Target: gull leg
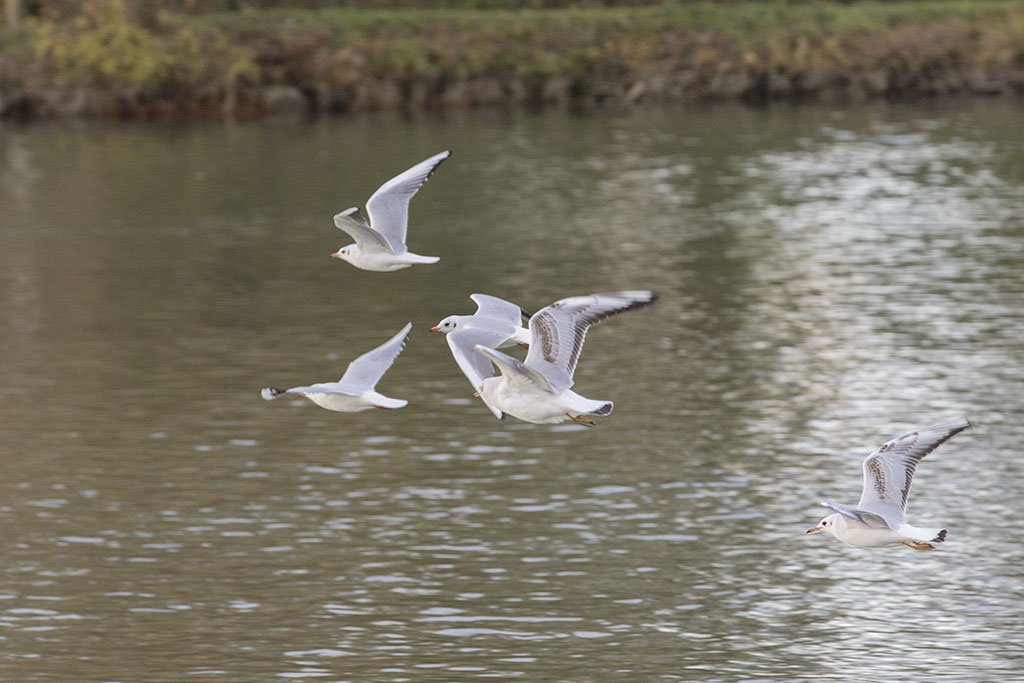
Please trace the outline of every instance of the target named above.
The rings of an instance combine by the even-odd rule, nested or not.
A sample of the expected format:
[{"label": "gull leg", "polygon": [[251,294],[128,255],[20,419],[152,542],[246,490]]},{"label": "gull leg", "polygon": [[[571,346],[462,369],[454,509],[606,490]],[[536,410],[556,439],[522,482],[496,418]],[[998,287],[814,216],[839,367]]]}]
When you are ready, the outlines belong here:
[{"label": "gull leg", "polygon": [[911,540],[912,541],[904,541],[902,544],[915,550],[922,551],[930,550],[934,550],[935,548],[932,544],[924,542],[915,541]]},{"label": "gull leg", "polygon": [[583,426],[592,427],[596,425],[594,421],[588,418],[583,415],[574,416],[568,413],[565,414],[574,422]]}]

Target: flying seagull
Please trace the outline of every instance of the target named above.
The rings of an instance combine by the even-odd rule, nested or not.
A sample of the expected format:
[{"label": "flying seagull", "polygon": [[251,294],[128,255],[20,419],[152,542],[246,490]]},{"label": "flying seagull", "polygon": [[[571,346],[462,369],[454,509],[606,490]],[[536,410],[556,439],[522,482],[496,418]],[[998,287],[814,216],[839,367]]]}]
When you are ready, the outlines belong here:
[{"label": "flying seagull", "polygon": [[303,396],[325,409],[342,412],[356,412],[372,408],[385,409],[400,408],[408,404],[406,400],[390,398],[375,391],[376,385],[403,349],[412,326],[408,322],[398,333],[386,342],[352,361],[339,381],[319,383],[308,386],[293,387],[285,390],[272,387],[263,388],[260,393],[265,400],[272,400],[285,393]]},{"label": "flying seagull", "polygon": [[357,207],[350,208],[334,216],[335,225],[355,239],[355,243],[341,248],[330,256],[342,259],[361,269],[388,272],[414,265],[436,263],[440,257],[418,255],[407,250],[406,241],[410,200],[441,163],[450,156],[451,151],[444,151],[425,160],[386,182],[367,200],[366,209],[369,219],[369,224]]},{"label": "flying seagull", "polygon": [[946,528],[916,528],[906,522],[905,510],[917,464],[946,440],[969,427],[971,423],[964,418],[933,425],[886,442],[867,457],[863,463],[863,488],[860,500],[855,507],[829,501],[819,502],[835,511],[806,532],[827,531],[841,541],[857,546],[870,547],[903,544],[915,550],[934,550],[934,544],[943,542],[946,537]]},{"label": "flying seagull", "polygon": [[539,423],[556,423],[569,419],[584,426],[594,426],[594,421],[587,415],[604,416],[612,412],[613,402],[588,399],[572,391],[574,371],[589,327],[612,315],[651,304],[658,298],[650,291],[622,291],[564,298],[540,310],[529,319],[530,349],[524,362],[480,343],[474,345],[475,350],[489,358],[502,374],[482,379],[478,393],[490,407],[528,422]]},{"label": "flying seagull", "polygon": [[[516,345],[528,347],[530,340],[530,331],[522,326],[522,312],[519,306],[494,296],[476,293],[469,296],[477,305],[477,311],[472,315],[450,315],[430,329],[447,335],[447,341],[456,362],[474,388],[478,389],[484,379],[493,375],[491,362],[484,356],[476,352],[474,347],[478,344],[492,349],[503,348]],[[501,411],[487,403],[487,407],[499,418],[503,417]]]}]

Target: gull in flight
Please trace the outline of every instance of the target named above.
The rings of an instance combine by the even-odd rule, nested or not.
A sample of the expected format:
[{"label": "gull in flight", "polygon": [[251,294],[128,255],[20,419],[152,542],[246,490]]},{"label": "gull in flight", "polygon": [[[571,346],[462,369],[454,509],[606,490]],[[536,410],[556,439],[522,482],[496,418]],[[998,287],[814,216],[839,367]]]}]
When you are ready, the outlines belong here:
[{"label": "gull in flight", "polygon": [[943,542],[947,536],[945,528],[918,528],[906,523],[905,510],[917,464],[946,440],[969,427],[971,423],[964,418],[933,425],[886,442],[867,457],[863,463],[863,492],[856,507],[828,501],[819,502],[835,511],[806,532],[827,531],[841,541],[857,546],[870,547],[903,544],[915,550],[934,550],[934,544]]},{"label": "gull in flight", "polygon": [[341,248],[330,256],[342,259],[361,269],[388,272],[414,265],[436,263],[440,257],[418,255],[407,250],[406,239],[410,200],[441,163],[450,156],[451,151],[444,151],[425,160],[386,182],[367,200],[366,209],[369,219],[369,224],[356,207],[350,208],[334,216],[334,224],[353,238],[356,242]]},{"label": "gull in flight", "polygon": [[265,400],[272,400],[285,393],[306,397],[325,409],[342,412],[356,412],[372,408],[385,409],[400,408],[408,404],[406,400],[390,398],[375,391],[376,385],[403,349],[412,326],[408,322],[396,335],[386,342],[352,361],[339,381],[319,383],[308,386],[293,387],[285,390],[272,387],[263,388],[260,393]]},{"label": "gull in flight", "polygon": [[[456,362],[475,389],[479,389],[483,380],[493,375],[491,363],[487,358],[476,352],[474,346],[479,345],[492,349],[503,348],[515,345],[528,347],[530,340],[530,331],[521,325],[523,314],[519,306],[496,297],[477,293],[469,296],[477,305],[477,311],[472,315],[450,315],[430,329],[447,335],[447,341]],[[500,419],[503,412],[487,403],[488,408]]]},{"label": "gull in flight", "polygon": [[594,426],[594,422],[587,415],[604,416],[612,412],[613,402],[588,399],[572,391],[573,375],[588,328],[607,317],[653,303],[657,297],[650,291],[622,291],[564,298],[538,311],[529,319],[530,349],[524,362],[477,342],[473,348],[491,360],[502,374],[483,379],[479,386],[479,395],[491,409],[534,423],[557,423],[568,419],[585,426]]}]

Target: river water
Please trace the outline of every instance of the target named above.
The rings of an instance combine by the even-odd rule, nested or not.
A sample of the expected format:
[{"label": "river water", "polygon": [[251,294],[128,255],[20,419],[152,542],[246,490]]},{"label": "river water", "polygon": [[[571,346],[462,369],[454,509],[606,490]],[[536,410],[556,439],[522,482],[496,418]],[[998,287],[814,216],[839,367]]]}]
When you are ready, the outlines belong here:
[{"label": "river water", "polygon": [[[936,105],[667,109],[596,115],[480,113],[409,119],[396,116],[229,125],[44,124],[0,127],[0,679],[14,681],[471,681],[1010,680],[1024,668],[1024,554],[1020,518],[1024,425],[1024,110],[1017,101],[979,100]],[[567,295],[627,288],[656,290],[657,305],[613,318],[590,330],[573,387],[586,397],[615,400],[615,412],[590,429],[495,420],[475,398],[433,325],[449,313],[470,313],[473,291],[505,297],[531,311]],[[857,502],[863,456],[890,437],[959,415],[975,423],[922,462],[908,514],[913,523],[948,528],[948,541],[934,552],[858,549],[804,530],[824,516],[819,498]],[[441,262],[391,273],[362,272],[327,256],[348,241],[330,220],[401,170],[447,147],[455,151],[413,200],[409,246]],[[334,414],[301,400],[262,401],[259,388],[337,379],[349,360],[384,341],[409,320],[414,333],[378,390],[410,401],[403,410]]]}]

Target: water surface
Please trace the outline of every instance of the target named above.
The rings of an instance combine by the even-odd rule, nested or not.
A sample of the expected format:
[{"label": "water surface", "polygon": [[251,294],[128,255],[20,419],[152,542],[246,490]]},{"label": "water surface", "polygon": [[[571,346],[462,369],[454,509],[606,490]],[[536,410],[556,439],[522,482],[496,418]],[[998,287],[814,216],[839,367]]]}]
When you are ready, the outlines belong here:
[{"label": "water surface", "polygon": [[[1010,102],[979,101],[944,106],[662,110],[596,116],[479,114],[409,120],[396,117],[235,125],[41,125],[0,127],[0,524],[0,678],[20,681],[259,680],[415,681],[507,680],[1006,680],[1024,666],[1020,451],[1024,438],[1021,321],[1024,298],[1024,111]],[[432,325],[449,313],[472,311],[471,292],[503,296],[532,311],[568,294],[646,287],[662,295],[657,306],[613,318],[590,331],[574,388],[590,398],[615,400],[615,412],[594,428],[499,422],[478,402]],[[861,459],[884,439],[961,414],[975,423],[921,464],[909,512],[914,522],[948,527],[949,541],[934,553],[853,548],[803,532],[823,515],[818,498],[857,502]],[[385,274],[358,271],[327,256],[348,241],[331,223],[333,213],[364,201],[384,179],[446,147],[455,151],[413,201],[409,248],[442,258],[440,264]],[[402,410],[339,415],[299,400],[261,401],[258,389],[336,379],[350,359],[385,340],[409,320],[414,334],[378,389],[411,402]]]}]

